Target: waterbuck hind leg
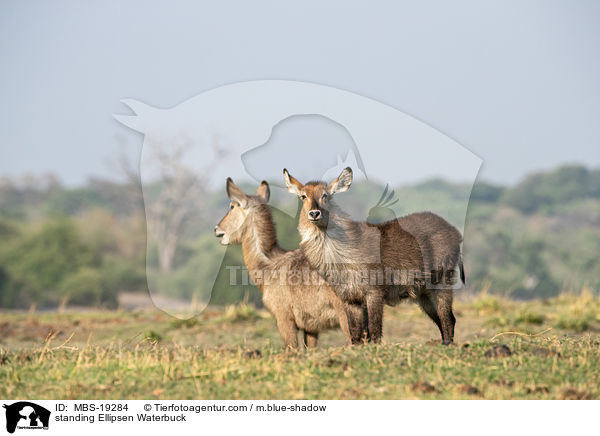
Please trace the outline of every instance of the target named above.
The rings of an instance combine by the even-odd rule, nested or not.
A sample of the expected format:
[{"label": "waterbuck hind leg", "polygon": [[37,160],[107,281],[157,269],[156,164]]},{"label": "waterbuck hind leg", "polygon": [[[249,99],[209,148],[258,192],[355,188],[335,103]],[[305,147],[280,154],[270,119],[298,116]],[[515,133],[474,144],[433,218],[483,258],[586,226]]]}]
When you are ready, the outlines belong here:
[{"label": "waterbuck hind leg", "polygon": [[422,292],[422,293],[418,295],[416,301],[421,308],[433,321],[437,326],[439,330],[443,341],[443,333],[442,324],[440,318],[438,314],[436,301],[434,296],[426,292]]},{"label": "waterbuck hind leg", "polygon": [[371,342],[371,336],[369,332],[368,323],[368,311],[366,303],[362,305],[363,315],[363,319],[362,317],[363,323],[362,327],[361,340],[364,342]]},{"label": "waterbuck hind leg", "polygon": [[364,324],[365,320],[363,309],[363,305],[359,304],[347,303],[345,305],[351,342],[354,345],[361,344],[363,340],[363,332],[365,328]]},{"label": "waterbuck hind leg", "polygon": [[298,349],[298,340],[297,336],[298,330],[295,323],[292,319],[285,317],[278,317],[276,320],[278,329],[283,340],[284,346],[287,350],[287,348]]},{"label": "waterbuck hind leg", "polygon": [[379,343],[382,337],[383,312],[384,306],[384,298],[383,291],[379,289],[375,289],[368,292],[366,296],[366,301],[368,321],[368,329],[369,337],[372,342]]},{"label": "waterbuck hind leg", "polygon": [[319,334],[317,333],[311,333],[304,331],[303,339],[304,345],[307,348],[313,348],[317,347]]},{"label": "waterbuck hind leg", "polygon": [[435,297],[437,300],[437,312],[441,323],[442,343],[446,345],[452,343],[454,338],[454,331],[456,320],[452,310],[453,298],[453,290],[439,290],[435,292]]}]

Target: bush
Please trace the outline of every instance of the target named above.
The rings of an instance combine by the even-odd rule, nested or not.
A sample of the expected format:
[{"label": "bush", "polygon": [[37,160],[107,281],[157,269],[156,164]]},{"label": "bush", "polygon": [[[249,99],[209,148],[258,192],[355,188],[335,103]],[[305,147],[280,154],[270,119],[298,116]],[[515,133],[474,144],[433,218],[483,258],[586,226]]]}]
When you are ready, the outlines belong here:
[{"label": "bush", "polygon": [[479,315],[489,315],[494,314],[500,312],[502,305],[500,301],[497,297],[492,296],[482,292],[474,302],[474,306],[477,311]]},{"label": "bush", "polygon": [[577,332],[583,332],[588,330],[590,326],[590,321],[589,317],[577,317],[567,314],[560,315],[555,327],[566,330],[571,330]]},{"label": "bush", "polygon": [[68,219],[50,221],[37,231],[26,233],[8,244],[0,253],[0,261],[3,265],[5,277],[3,281],[3,294],[2,302],[10,304],[10,307],[26,307],[34,302],[39,305],[56,304],[58,299],[57,291],[63,280],[85,267],[97,267],[100,263],[100,258],[90,247],[83,243],[72,220]]},{"label": "bush", "polygon": [[598,314],[600,311],[600,299],[592,294],[592,292],[585,287],[579,295],[561,295],[559,298],[559,303],[562,309],[558,316],[555,326],[561,329],[572,330],[576,332],[581,332],[589,330],[595,321],[600,321]]},{"label": "bush", "polygon": [[524,323],[527,324],[539,325],[543,324],[545,320],[545,315],[538,313],[525,309],[519,312],[514,322],[516,325]]},{"label": "bush", "polygon": [[101,270],[103,281],[107,287],[111,288],[118,292],[125,291],[137,291],[146,289],[146,276],[143,264],[137,264],[129,260],[116,257],[108,257],[102,262]]},{"label": "bush", "polygon": [[163,339],[162,335],[153,330],[148,330],[144,335],[144,339],[147,340],[152,343],[157,343],[162,341]]},{"label": "bush", "polygon": [[238,305],[232,305],[227,307],[224,316],[219,320],[224,322],[233,323],[249,321],[255,320],[260,318],[260,315],[255,308],[252,307],[245,304]]},{"label": "bush", "polygon": [[108,287],[100,271],[92,268],[84,267],[75,273],[70,275],[63,280],[59,287],[59,292],[65,303],[84,306],[104,306],[113,308],[117,306],[117,289]]}]

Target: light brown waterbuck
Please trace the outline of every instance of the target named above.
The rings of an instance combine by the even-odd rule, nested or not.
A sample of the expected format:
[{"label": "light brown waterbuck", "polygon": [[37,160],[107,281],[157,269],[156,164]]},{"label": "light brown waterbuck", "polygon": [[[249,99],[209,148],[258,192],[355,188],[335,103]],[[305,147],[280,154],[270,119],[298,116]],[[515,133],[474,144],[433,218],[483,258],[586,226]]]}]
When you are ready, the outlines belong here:
[{"label": "light brown waterbuck", "polygon": [[256,195],[247,195],[228,177],[226,187],[230,202],[230,210],[215,228],[215,233],[223,245],[234,244],[241,244],[244,259],[249,275],[261,292],[264,305],[276,319],[277,326],[286,347],[298,348],[297,332],[303,330],[304,345],[308,347],[316,347],[320,332],[340,326],[348,342],[350,341],[347,317],[343,303],[331,287],[324,282],[315,270],[311,270],[308,261],[301,250],[286,251],[278,246],[274,224],[268,202],[270,191],[268,183],[264,181],[260,184]]},{"label": "light brown waterbuck", "polygon": [[284,168],[284,178],[289,191],[299,196],[302,202],[298,228],[302,238],[300,246],[312,267],[317,269],[344,302],[347,310],[352,342],[356,343],[364,339],[379,342],[382,335],[383,304],[395,305],[405,298],[415,301],[438,326],[444,344],[452,343],[454,334],[455,318],[452,312],[453,288],[455,280],[455,270],[459,268],[463,279],[460,245],[462,238],[457,229],[440,217],[429,212],[410,215],[377,224],[353,221],[332,199],[335,194],[349,190],[352,180],[352,169],[346,168],[330,185],[320,181],[314,181],[303,184],[293,177]]}]

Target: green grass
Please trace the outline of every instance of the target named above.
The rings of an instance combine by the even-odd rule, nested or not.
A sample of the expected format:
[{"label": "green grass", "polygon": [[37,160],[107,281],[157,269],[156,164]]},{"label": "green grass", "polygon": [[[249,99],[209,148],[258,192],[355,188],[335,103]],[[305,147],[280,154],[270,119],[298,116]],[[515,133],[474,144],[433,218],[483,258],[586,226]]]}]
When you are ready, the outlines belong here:
[{"label": "green grass", "polygon": [[[456,346],[440,346],[436,327],[414,305],[386,308],[383,345],[344,346],[340,331],[323,334],[317,350],[284,351],[273,320],[266,312],[243,306],[207,310],[192,321],[179,321],[159,311],[133,313],[103,312],[52,314],[0,313],[0,398],[72,399],[167,399],[517,399],[600,398],[600,300],[586,293],[579,296],[562,296],[557,299],[519,303],[487,296],[474,301],[456,303],[457,325]],[[496,344],[506,344],[512,352],[509,356],[489,357],[485,354]],[[501,327],[494,321],[501,318],[506,320]]]}]

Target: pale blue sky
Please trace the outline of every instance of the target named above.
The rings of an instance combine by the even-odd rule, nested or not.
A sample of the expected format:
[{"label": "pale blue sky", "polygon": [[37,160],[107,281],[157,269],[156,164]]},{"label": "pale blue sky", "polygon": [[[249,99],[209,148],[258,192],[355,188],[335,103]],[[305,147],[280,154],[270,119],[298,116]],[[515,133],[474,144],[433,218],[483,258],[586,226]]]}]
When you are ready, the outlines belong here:
[{"label": "pale blue sky", "polygon": [[116,136],[126,137],[132,154],[141,147],[142,138],[113,119],[112,113],[128,113],[119,100],[130,97],[158,107],[171,107],[207,89],[234,82],[262,79],[281,79],[306,81],[342,88],[383,102],[422,120],[462,144],[484,159],[480,178],[510,184],[529,172],[571,162],[600,166],[600,1],[472,1],[374,2],[354,1],[250,2],[54,1],[3,1],[0,5],[0,176],[54,171],[67,184],[82,183],[89,175],[111,175],[106,162],[114,159],[120,146]]}]

